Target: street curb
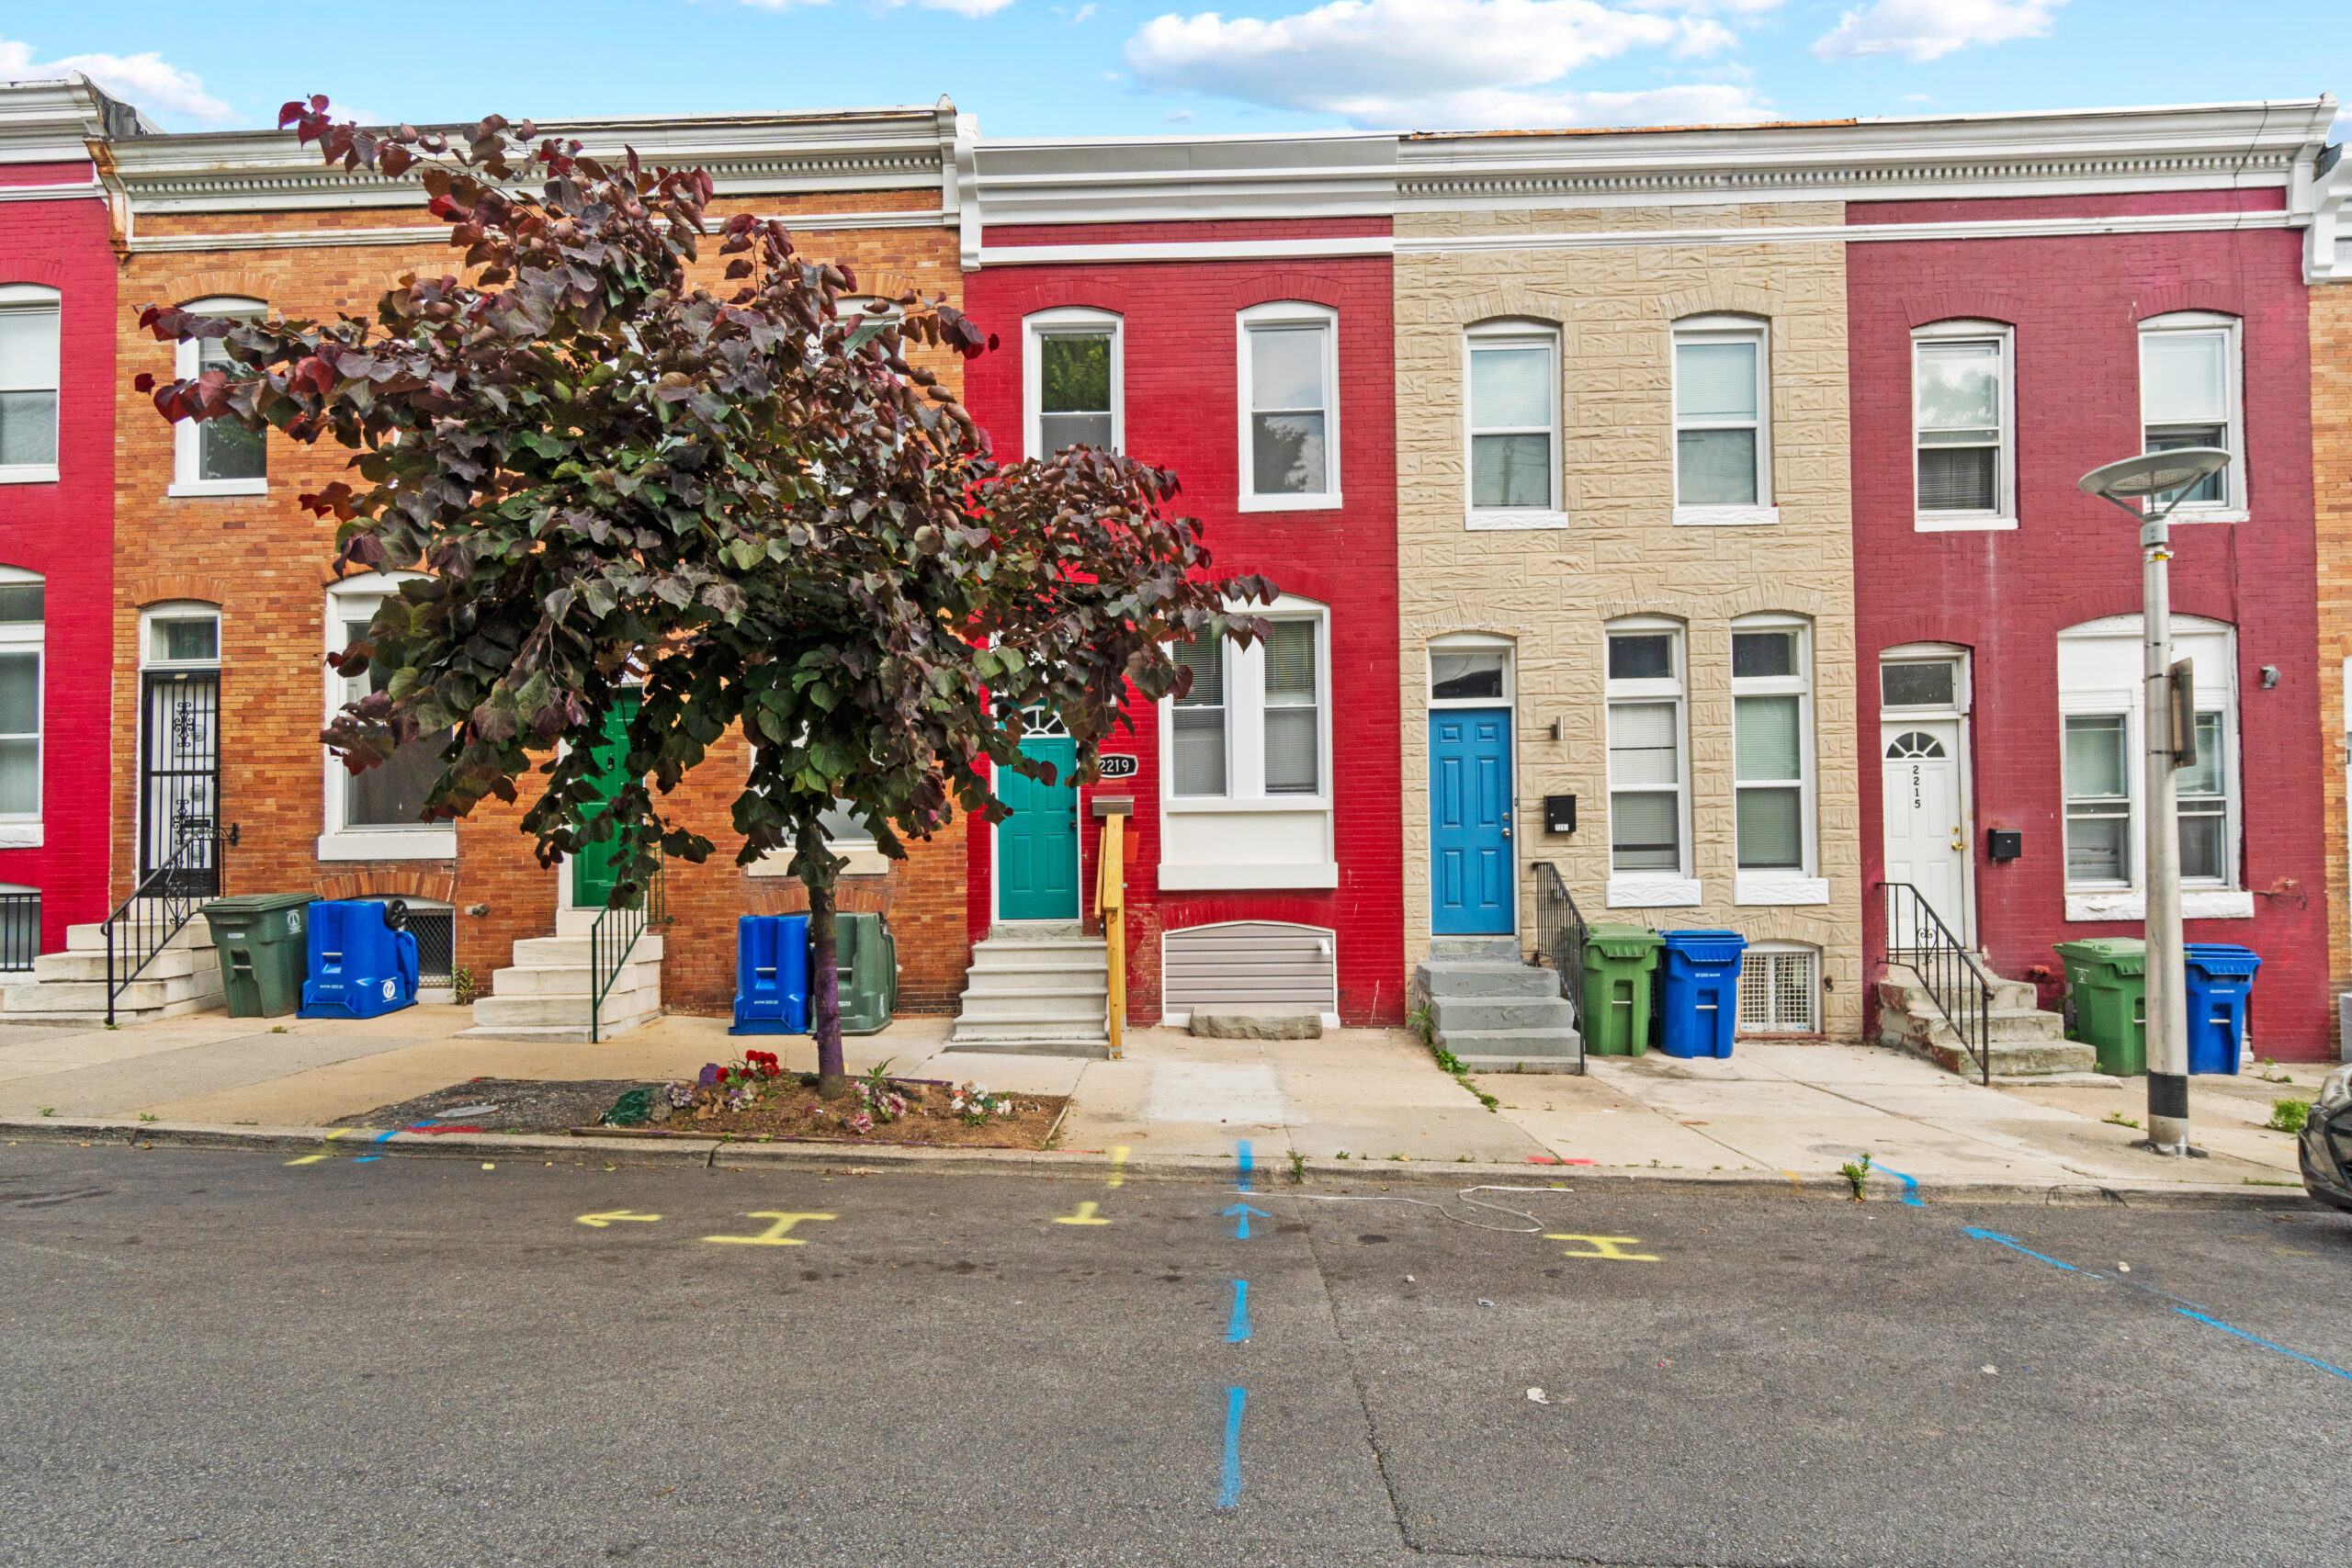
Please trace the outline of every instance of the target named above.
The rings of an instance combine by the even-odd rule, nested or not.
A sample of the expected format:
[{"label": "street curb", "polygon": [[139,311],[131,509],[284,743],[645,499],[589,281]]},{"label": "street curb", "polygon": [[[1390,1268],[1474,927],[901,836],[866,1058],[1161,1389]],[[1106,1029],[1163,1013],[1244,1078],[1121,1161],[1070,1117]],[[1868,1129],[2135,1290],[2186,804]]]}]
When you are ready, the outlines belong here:
[{"label": "street curb", "polygon": [[[755,1170],[770,1166],[870,1173],[1023,1175],[1098,1181],[1115,1171],[1123,1181],[1229,1182],[1237,1173],[1232,1157],[1134,1155],[1114,1162],[1108,1150],[998,1150],[798,1143],[758,1144],[700,1138],[646,1139],[153,1122],[112,1119],[0,1118],[0,1141],[356,1156],[364,1153],[494,1161],[529,1157],[567,1164]],[[1308,1159],[1298,1173],[1302,1179],[1384,1187],[1565,1189],[1638,1193],[1763,1196],[1846,1202],[1853,1200],[1835,1175],[1801,1181],[1785,1176],[1530,1164]],[[2255,1187],[2204,1184],[1922,1180],[1900,1191],[1882,1179],[1871,1185],[1868,1201],[1885,1203],[2104,1206],[2159,1209],[2319,1208],[2299,1186]],[[1261,1190],[1276,1197],[1295,1185],[1287,1157],[1257,1166],[1252,1177]]]}]

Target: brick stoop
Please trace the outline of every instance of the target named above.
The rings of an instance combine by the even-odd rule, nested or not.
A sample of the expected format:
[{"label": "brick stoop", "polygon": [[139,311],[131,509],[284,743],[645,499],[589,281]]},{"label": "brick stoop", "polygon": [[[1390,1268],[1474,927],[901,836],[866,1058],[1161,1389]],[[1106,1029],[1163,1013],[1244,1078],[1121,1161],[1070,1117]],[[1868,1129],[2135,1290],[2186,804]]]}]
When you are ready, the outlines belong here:
[{"label": "brick stoop", "polygon": [[[1989,1068],[1995,1077],[2040,1078],[2096,1073],[2097,1062],[2093,1046],[2065,1038],[2062,1016],[2038,1009],[2036,988],[2030,983],[1995,977],[1989,1018]],[[1879,1041],[1967,1077],[1977,1077],[1978,1065],[1912,969],[1893,964],[1876,985],[1880,1009]]]}]

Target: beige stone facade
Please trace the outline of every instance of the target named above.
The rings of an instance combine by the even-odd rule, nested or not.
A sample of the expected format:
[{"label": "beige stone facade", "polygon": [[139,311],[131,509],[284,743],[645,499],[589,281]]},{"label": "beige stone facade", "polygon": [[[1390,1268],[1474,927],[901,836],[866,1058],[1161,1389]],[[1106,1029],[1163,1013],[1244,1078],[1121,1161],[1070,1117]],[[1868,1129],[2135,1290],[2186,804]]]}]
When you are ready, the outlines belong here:
[{"label": "beige stone facade", "polygon": [[[1478,210],[1462,199],[1447,210],[1400,214],[1396,223],[1396,307],[1408,964],[1426,953],[1431,929],[1428,645],[1449,633],[1486,633],[1509,638],[1515,660],[1513,710],[1517,926],[1524,949],[1535,948],[1537,863],[1552,863],[1589,921],[1619,920],[1663,929],[1731,928],[1756,942],[1798,943],[1820,950],[1817,1026],[1833,1038],[1860,1035],[1864,973],[1860,944],[1844,245],[1831,241],[1612,240],[1609,235],[1839,225],[1845,215],[1837,202],[1622,206],[1583,210]],[[1672,907],[1611,906],[1604,628],[1613,618],[1666,617],[1681,624],[1687,725],[1687,871],[1698,901]],[[1778,613],[1810,622],[1811,844],[1804,880],[1826,882],[1826,903],[1736,903],[1731,623],[1738,616]],[[1771,522],[1676,524],[1672,337],[1676,322],[1698,316],[1749,318],[1766,328]],[[1497,530],[1467,526],[1466,329],[1503,319],[1543,324],[1559,333],[1560,513],[1554,525]],[[1542,803],[1555,794],[1578,797],[1576,831],[1546,834]],[[1529,236],[1526,248],[1485,248],[1509,233]]]},{"label": "beige stone facade", "polygon": [[2346,661],[2352,659],[2352,281],[2314,285],[2310,294],[2312,391],[2313,471],[2318,552],[2320,730],[2333,739],[2322,774],[2328,849],[2329,977],[2333,994],[2352,988],[2352,886],[2347,884],[2346,796],[2347,746],[2352,746],[2345,688]]}]

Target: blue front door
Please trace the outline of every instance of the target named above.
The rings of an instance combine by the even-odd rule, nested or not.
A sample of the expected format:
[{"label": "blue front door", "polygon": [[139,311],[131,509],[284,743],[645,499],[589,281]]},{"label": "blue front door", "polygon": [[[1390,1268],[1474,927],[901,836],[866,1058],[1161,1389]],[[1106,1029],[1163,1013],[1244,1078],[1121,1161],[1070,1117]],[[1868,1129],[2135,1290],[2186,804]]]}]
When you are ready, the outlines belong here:
[{"label": "blue front door", "polygon": [[1430,718],[1431,831],[1432,931],[1441,935],[1510,934],[1514,930],[1513,894],[1515,863],[1511,841],[1510,724],[1509,709],[1432,710]]},{"label": "blue front door", "polygon": [[1067,737],[1032,735],[1022,742],[1023,755],[1053,763],[1057,781],[1049,786],[1004,769],[998,775],[999,795],[1013,813],[996,828],[1000,919],[1076,919],[1080,913],[1075,787],[1071,781],[1076,753],[1075,740]]}]

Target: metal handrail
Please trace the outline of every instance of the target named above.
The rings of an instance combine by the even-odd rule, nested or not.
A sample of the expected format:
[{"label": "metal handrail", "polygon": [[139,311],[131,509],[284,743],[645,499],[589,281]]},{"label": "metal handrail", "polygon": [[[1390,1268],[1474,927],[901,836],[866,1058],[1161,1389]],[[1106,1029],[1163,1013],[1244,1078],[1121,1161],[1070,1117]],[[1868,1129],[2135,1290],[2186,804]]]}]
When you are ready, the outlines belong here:
[{"label": "metal handrail", "polygon": [[1553,863],[1536,862],[1537,901],[1536,919],[1536,963],[1555,969],[1564,996],[1573,1005],[1578,1032],[1585,1031],[1583,972],[1585,946],[1590,931]]},{"label": "metal handrail", "polygon": [[600,1043],[603,1003],[648,924],[668,923],[664,874],[658,864],[640,902],[634,908],[607,907],[599,913],[591,930],[591,1043]]},{"label": "metal handrail", "polygon": [[1881,882],[1886,899],[1886,925],[1881,960],[1887,967],[1907,967],[1979,1068],[1980,1082],[1989,1086],[1990,1034],[1995,983],[1915,886],[1905,883]]},{"label": "metal handrail", "polygon": [[[194,873],[218,871],[221,839],[217,831],[183,831],[177,847],[164,865],[150,873],[100,926],[107,950],[107,1024],[115,1025],[118,1000],[138,976],[218,892],[195,890],[199,880],[218,886],[212,877],[198,878]],[[127,967],[118,965],[118,942]]]}]

